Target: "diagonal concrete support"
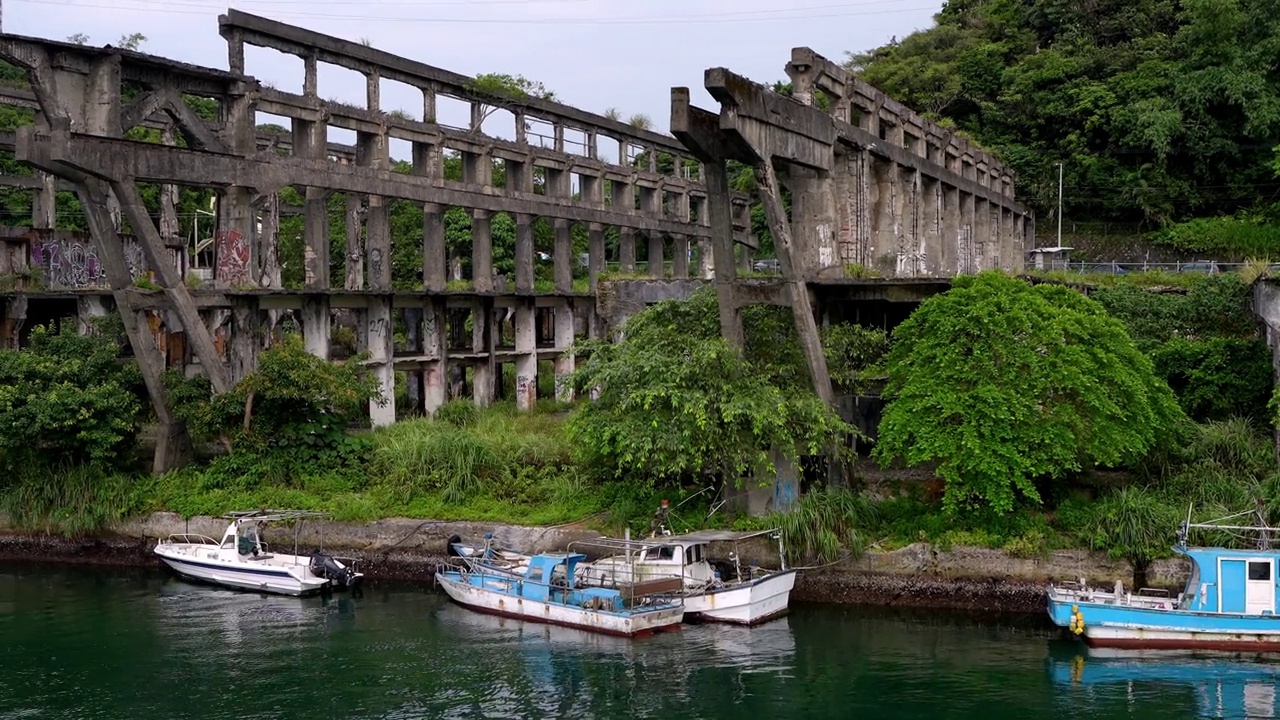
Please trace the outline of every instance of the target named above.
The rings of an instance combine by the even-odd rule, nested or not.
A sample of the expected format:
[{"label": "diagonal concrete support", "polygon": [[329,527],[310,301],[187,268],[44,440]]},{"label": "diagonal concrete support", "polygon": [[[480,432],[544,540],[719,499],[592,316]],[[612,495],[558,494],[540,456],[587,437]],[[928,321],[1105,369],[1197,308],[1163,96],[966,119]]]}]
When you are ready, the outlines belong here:
[{"label": "diagonal concrete support", "polygon": [[124,258],[124,247],[111,219],[107,206],[108,188],[102,180],[91,178],[82,178],[77,191],[91,234],[101,251],[100,257],[128,338],[157,418],[158,432],[152,470],[157,475],[183,465],[191,458],[191,442],[184,425],[174,417],[171,411],[164,379],[165,364],[154,339],[143,324],[138,322],[138,313],[131,298],[132,277]]},{"label": "diagonal concrete support", "polygon": [[167,298],[178,315],[215,393],[225,393],[231,388],[219,354],[216,350],[212,336],[203,322],[192,298],[180,276],[167,260],[163,245],[157,230],[148,213],[133,181],[111,181],[111,186],[120,202],[123,211],[141,245],[149,265],[154,270]]}]

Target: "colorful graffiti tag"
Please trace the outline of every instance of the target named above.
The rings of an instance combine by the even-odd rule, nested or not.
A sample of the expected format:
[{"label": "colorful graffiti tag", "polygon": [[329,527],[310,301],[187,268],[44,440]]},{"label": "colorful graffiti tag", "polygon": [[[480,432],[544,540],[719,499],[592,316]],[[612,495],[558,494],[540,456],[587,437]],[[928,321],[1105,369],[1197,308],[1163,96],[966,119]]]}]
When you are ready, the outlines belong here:
[{"label": "colorful graffiti tag", "polygon": [[[108,289],[110,285],[105,268],[100,258],[98,249],[88,237],[35,237],[31,243],[31,264],[42,269],[45,287],[52,290]],[[133,280],[142,277],[148,272],[140,244],[126,237],[123,244],[126,265]]]}]

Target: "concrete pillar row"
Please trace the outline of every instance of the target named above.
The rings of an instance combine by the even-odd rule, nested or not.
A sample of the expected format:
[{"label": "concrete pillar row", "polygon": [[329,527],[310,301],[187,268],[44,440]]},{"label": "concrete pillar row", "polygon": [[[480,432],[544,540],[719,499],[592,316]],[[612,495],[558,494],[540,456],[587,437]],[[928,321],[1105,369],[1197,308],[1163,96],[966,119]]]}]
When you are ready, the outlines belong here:
[{"label": "concrete pillar row", "polygon": [[426,298],[423,303],[422,330],[422,346],[423,356],[427,359],[423,373],[423,409],[427,415],[432,416],[446,401],[447,378],[448,372],[445,327],[445,317],[446,301],[443,297],[438,296],[434,298]]},{"label": "concrete pillar row", "polygon": [[301,320],[305,349],[311,354],[326,360],[330,359],[331,335],[330,303],[328,296],[308,296],[303,301],[301,315]]},{"label": "concrete pillar row", "polygon": [[535,217],[529,214],[515,214],[516,225],[515,246],[515,288],[517,294],[533,294],[535,285],[534,256],[534,242],[533,225]]},{"label": "concrete pillar row", "polygon": [[472,214],[471,236],[472,244],[472,275],[473,287],[476,292],[492,292],[494,287],[492,252],[491,216],[489,210],[473,209]]}]

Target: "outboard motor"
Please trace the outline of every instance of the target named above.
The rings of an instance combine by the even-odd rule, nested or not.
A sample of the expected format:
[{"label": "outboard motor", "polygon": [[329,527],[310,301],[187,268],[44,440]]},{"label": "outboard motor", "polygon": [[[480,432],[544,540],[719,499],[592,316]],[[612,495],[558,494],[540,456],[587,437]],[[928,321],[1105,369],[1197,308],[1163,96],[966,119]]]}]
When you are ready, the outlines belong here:
[{"label": "outboard motor", "polygon": [[352,568],[347,567],[329,555],[316,551],[310,558],[310,571],[314,576],[329,579],[334,586],[347,588],[356,584],[360,577]]}]

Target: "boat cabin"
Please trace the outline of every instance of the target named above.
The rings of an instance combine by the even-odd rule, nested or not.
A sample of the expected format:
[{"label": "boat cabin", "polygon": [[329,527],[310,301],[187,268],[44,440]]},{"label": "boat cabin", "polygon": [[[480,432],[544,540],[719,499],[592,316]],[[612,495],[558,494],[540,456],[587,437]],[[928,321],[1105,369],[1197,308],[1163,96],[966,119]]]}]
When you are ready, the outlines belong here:
[{"label": "boat cabin", "polygon": [[586,555],[580,553],[548,554],[535,555],[530,558],[523,582],[519,582],[518,593],[521,598],[534,601],[570,605],[601,610],[620,611],[624,609],[624,597],[616,590],[597,587],[575,588],[574,572],[578,565],[586,560]]},{"label": "boat cabin", "polygon": [[1198,612],[1245,615],[1275,615],[1277,611],[1277,562],[1280,552],[1269,550],[1236,550],[1221,548],[1193,548],[1183,551],[1192,562],[1192,572],[1179,604],[1181,609]]},{"label": "boat cabin", "polygon": [[660,545],[649,546],[640,552],[635,564],[637,576],[641,579],[660,577],[683,576],[687,584],[703,585],[712,581],[717,576],[708,556],[708,542],[684,539],[673,539]]}]

